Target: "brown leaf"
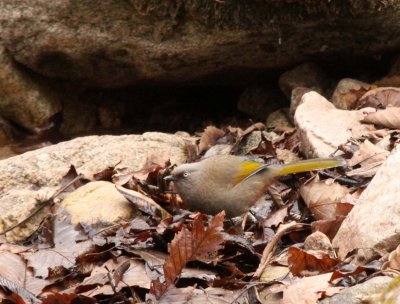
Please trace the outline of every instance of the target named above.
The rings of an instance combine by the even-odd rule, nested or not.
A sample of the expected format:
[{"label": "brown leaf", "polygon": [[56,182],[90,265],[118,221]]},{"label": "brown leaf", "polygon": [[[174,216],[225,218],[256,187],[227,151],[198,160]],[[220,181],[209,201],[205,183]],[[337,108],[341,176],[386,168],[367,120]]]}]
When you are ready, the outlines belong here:
[{"label": "brown leaf", "polygon": [[290,269],[293,275],[300,276],[308,275],[313,274],[318,274],[327,272],[332,271],[333,267],[337,265],[340,261],[336,259],[331,258],[328,254],[323,251],[319,251],[313,250],[305,251],[296,247],[290,247],[288,251],[289,256],[288,259]]},{"label": "brown leaf", "polygon": [[282,222],[283,224],[284,220],[289,214],[290,209],[293,207],[293,204],[290,204],[283,207],[278,210],[273,212],[263,221],[262,226],[265,227],[271,227],[273,226],[278,227]]},{"label": "brown leaf", "polygon": [[200,139],[199,148],[199,152],[202,153],[217,143],[218,139],[224,136],[225,135],[224,131],[214,126],[208,126],[204,131]]},{"label": "brown leaf", "polygon": [[343,269],[339,269],[334,271],[329,281],[330,282],[334,282],[335,280],[347,277],[355,276],[364,272],[366,269],[365,267],[352,264],[345,264],[344,266],[345,270]]},{"label": "brown leaf", "polygon": [[305,202],[308,208],[310,209],[317,219],[335,219],[337,215],[337,204],[340,204],[342,198],[346,196],[349,192],[348,188],[339,184],[332,179],[328,179],[323,181],[316,179],[309,183],[305,184],[300,187],[300,194]]},{"label": "brown leaf", "polygon": [[61,266],[67,269],[71,268],[75,266],[75,259],[81,254],[88,251],[92,245],[91,241],[88,240],[80,242],[84,237],[71,223],[71,216],[62,208],[58,208],[56,216],[51,222],[51,226],[49,230],[52,234],[53,248],[39,250],[33,253],[29,253],[23,254],[28,261],[28,265],[34,269],[35,276],[46,278],[48,277],[51,270]]},{"label": "brown leaf", "polygon": [[162,284],[160,280],[161,279],[153,280],[150,292],[158,299],[160,299],[170,286],[173,286],[176,280],[182,271],[182,270],[189,261],[197,260],[205,262],[213,262],[217,256],[218,251],[221,247],[224,240],[224,234],[222,233],[224,217],[224,212],[221,212],[212,218],[207,228],[205,227],[202,218],[197,218],[192,222],[190,231],[187,225],[181,231],[177,233],[168,247],[169,251],[169,255],[164,264],[164,274],[165,280]]},{"label": "brown leaf", "polygon": [[400,88],[390,87],[379,87],[381,88],[376,88],[369,91],[363,95],[360,99],[357,104],[357,108],[359,109],[367,107],[379,108],[393,106],[391,107],[400,107]]},{"label": "brown leaf", "polygon": [[100,294],[110,295],[114,293],[114,292],[110,284],[109,275],[108,277],[109,272],[113,272],[113,276],[115,276],[117,271],[120,275],[122,273],[117,269],[122,264],[124,268],[128,267],[119,280],[114,281],[115,285],[114,286],[117,292],[128,285],[129,286],[137,286],[148,289],[151,281],[146,272],[143,262],[122,256],[115,260],[111,259],[107,260],[103,265],[94,267],[89,277],[85,278],[85,280],[75,288],[75,292],[78,293],[85,292],[82,294],[93,296]]},{"label": "brown leaf", "polygon": [[388,107],[388,108],[371,113],[367,114],[362,121],[363,122],[377,125],[393,129],[400,129],[400,107]]},{"label": "brown leaf", "polygon": [[323,292],[331,294],[337,293],[344,287],[334,287],[328,282],[331,275],[330,273],[326,273],[328,274],[323,274],[300,279],[299,279],[290,285],[288,287],[284,292],[282,301],[279,303],[286,304],[303,304],[318,303],[318,301],[322,296]]},{"label": "brown leaf", "polygon": [[343,221],[346,217],[347,216],[345,216],[340,215],[335,218],[337,219],[327,220],[320,220],[312,222],[311,225],[312,231],[319,231],[327,235],[330,240],[334,240],[333,239],[340,227]]}]

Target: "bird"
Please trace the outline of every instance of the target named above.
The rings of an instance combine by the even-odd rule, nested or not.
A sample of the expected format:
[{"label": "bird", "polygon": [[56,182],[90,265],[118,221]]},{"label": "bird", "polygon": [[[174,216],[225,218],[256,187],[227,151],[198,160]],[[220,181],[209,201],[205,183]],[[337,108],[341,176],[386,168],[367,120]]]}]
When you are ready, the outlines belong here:
[{"label": "bird", "polygon": [[187,163],[179,165],[172,170],[170,175],[163,178],[167,181],[171,181],[174,183],[176,190],[189,210],[214,215],[224,211],[226,216],[231,218],[243,215],[247,212],[268,189],[268,188],[279,176],[322,169],[326,169],[345,165],[345,160],[337,158],[320,158],[305,160],[287,164],[274,164],[272,165],[252,160],[245,156],[227,155],[215,155],[193,163]]}]

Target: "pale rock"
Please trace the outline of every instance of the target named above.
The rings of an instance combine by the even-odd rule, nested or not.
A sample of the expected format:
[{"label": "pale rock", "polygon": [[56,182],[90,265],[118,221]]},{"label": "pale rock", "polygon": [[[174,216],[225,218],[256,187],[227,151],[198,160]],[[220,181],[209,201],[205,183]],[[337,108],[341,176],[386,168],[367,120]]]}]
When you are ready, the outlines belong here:
[{"label": "pale rock", "polygon": [[291,98],[292,90],[297,87],[303,87],[310,88],[321,93],[322,94],[329,87],[330,83],[330,79],[322,70],[319,66],[313,63],[305,63],[295,67],[291,70],[287,71],[280,76],[279,81],[279,86],[283,93],[289,98]]},{"label": "pale rock", "polygon": [[345,289],[339,293],[332,296],[333,297],[323,299],[320,303],[323,304],[349,304],[372,303],[380,303],[376,302],[379,298],[383,290],[389,286],[391,279],[390,277],[382,276],[378,277],[374,277],[365,282],[356,284],[356,285]]},{"label": "pale rock", "polygon": [[132,217],[134,213],[134,207],[115,187],[114,183],[103,181],[94,181],[80,187],[68,195],[61,203],[71,215],[71,222],[74,224],[82,223],[89,224],[93,224],[97,222],[112,223],[118,223],[122,221],[129,221]]},{"label": "pale rock", "polygon": [[0,101],[0,111],[2,116],[29,130],[46,127],[50,122],[51,118],[62,109],[60,98],[58,94],[49,84],[45,84],[43,79],[31,75],[21,70],[13,61],[2,45],[0,45]]},{"label": "pale rock", "polygon": [[[29,152],[0,161],[0,186],[0,227],[2,231],[23,220],[42,202],[58,189],[63,176],[68,172],[70,165],[74,165],[77,171],[89,179],[93,179],[93,174],[100,172],[110,166],[127,167],[133,170],[140,170],[148,159],[154,156],[163,161],[170,159],[171,163],[181,163],[186,161],[187,157],[185,151],[186,143],[190,141],[189,137],[153,132],[140,135],[106,136],[92,136],[77,138],[73,140]],[[38,221],[33,224],[27,223],[31,228],[22,233],[16,233],[13,241],[21,240],[35,230],[40,222],[46,214],[40,213],[38,217]],[[46,190],[46,195],[36,196]]]},{"label": "pale rock", "polygon": [[400,243],[400,206],[398,198],[398,189],[400,189],[400,149],[396,148],[394,152],[379,169],[367,188],[361,195],[356,204],[343,223],[333,241],[333,246],[338,249],[338,256],[342,259],[350,252],[357,249],[356,260],[360,263],[368,262],[377,254],[381,255],[394,250]]},{"label": "pale rock", "polygon": [[369,126],[360,122],[364,117],[364,112],[372,111],[372,109],[364,109],[357,111],[349,111],[336,109],[334,105],[316,92],[312,91],[303,95],[301,104],[297,109],[295,115],[295,123],[298,128],[300,139],[300,149],[308,158],[315,157],[329,157],[337,150],[339,146],[347,143],[351,139],[357,139],[368,133]]},{"label": "pale rock", "polygon": [[[50,197],[51,189],[46,189],[44,188],[38,191],[27,189],[16,188],[0,195],[0,233],[4,233],[6,229],[16,226],[16,227],[5,234],[7,242],[14,243],[25,239],[35,232],[43,220],[49,213],[49,204],[45,205],[39,212],[32,216],[31,216],[42,204],[46,204],[46,200]],[[28,218],[30,220],[20,225],[19,223]]]},{"label": "pale rock", "polygon": [[376,87],[376,86],[357,80],[349,78],[345,78],[340,80],[336,87],[332,96],[332,101],[333,105],[337,108],[346,110],[351,109],[355,109],[357,101],[369,90]]}]

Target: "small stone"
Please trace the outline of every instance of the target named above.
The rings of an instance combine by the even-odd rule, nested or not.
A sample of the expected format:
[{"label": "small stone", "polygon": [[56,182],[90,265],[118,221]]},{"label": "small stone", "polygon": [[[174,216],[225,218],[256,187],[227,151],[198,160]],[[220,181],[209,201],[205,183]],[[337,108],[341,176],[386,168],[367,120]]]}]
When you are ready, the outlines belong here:
[{"label": "small stone", "polygon": [[394,250],[400,242],[400,205],[398,202],[398,192],[395,190],[400,188],[400,149],[396,148],[394,152],[379,169],[366,189],[362,193],[356,204],[346,218],[343,223],[333,241],[334,248],[338,248],[338,256],[342,259],[350,252],[357,249],[357,253],[356,258],[358,263],[364,263],[369,261],[378,253],[382,254]]},{"label": "small stone", "polygon": [[376,86],[364,82],[348,78],[340,80],[336,87],[332,96],[332,102],[335,107],[339,109],[345,109],[343,110],[351,109],[355,109],[358,101],[365,93],[371,89],[376,88]]},{"label": "small stone", "polygon": [[279,85],[282,92],[289,98],[290,98],[292,94],[292,90],[297,87],[305,87],[310,88],[322,94],[329,88],[331,82],[329,78],[322,70],[319,66],[313,63],[306,63],[299,65],[291,70],[287,71],[280,76],[279,81]]},{"label": "small stone", "polygon": [[321,232],[317,231],[308,236],[304,242],[304,250],[320,250],[330,252],[332,251],[332,245],[328,237],[324,234]]},{"label": "small stone", "polygon": [[97,222],[112,223],[114,224],[123,221],[129,221],[134,214],[134,206],[116,189],[114,184],[106,181],[95,181],[87,184],[70,193],[61,203],[71,215],[71,222],[74,224],[82,223],[89,224],[93,224]]},{"label": "small stone", "polygon": [[312,91],[303,95],[302,101],[301,105],[297,108],[295,115],[295,124],[297,125],[300,139],[300,151],[309,158],[316,157],[329,157],[337,150],[340,145],[346,144],[348,140],[360,138],[364,135],[368,134],[369,130],[369,126],[360,122],[365,116],[364,112],[369,111],[368,109],[353,111],[340,110],[335,108],[332,103],[316,92]]},{"label": "small stone", "polygon": [[287,108],[282,108],[270,114],[267,119],[266,124],[266,128],[269,129],[277,129],[282,130],[289,129],[293,129],[294,127],[289,118],[289,109]]}]

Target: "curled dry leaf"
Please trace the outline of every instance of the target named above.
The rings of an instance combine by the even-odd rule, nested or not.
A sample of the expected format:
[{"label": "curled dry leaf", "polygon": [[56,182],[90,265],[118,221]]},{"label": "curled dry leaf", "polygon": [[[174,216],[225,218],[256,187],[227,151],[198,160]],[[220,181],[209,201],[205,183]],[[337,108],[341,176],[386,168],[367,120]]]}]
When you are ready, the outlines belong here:
[{"label": "curled dry leaf", "polygon": [[359,145],[359,149],[354,153],[352,158],[348,162],[348,166],[354,166],[359,165],[360,167],[345,173],[348,176],[355,176],[370,177],[374,176],[376,172],[384,161],[386,160],[390,153],[390,152],[380,148],[373,144],[369,140],[365,140],[364,142]]},{"label": "curled dry leaf", "polygon": [[200,139],[199,148],[199,152],[202,153],[217,143],[218,139],[224,136],[225,135],[224,131],[214,126],[208,126],[204,131]]},{"label": "curled dry leaf", "polygon": [[348,188],[339,184],[332,179],[328,179],[323,181],[316,179],[309,183],[305,184],[300,187],[300,194],[305,202],[307,206],[312,212],[316,218],[320,220],[335,219],[338,213],[337,209],[337,205],[341,203],[341,199],[346,196],[349,192]]},{"label": "curled dry leaf", "polygon": [[400,129],[400,107],[388,107],[388,108],[371,113],[367,114],[362,121],[363,122],[377,125],[393,129]]},{"label": "curled dry leaf", "polygon": [[366,107],[371,107],[376,108],[392,106],[393,107],[400,107],[400,88],[390,87],[379,87],[381,88],[376,88],[369,91],[363,95],[360,99],[357,104],[357,108],[360,109]]},{"label": "curled dry leaf", "polygon": [[158,210],[159,210],[163,219],[171,216],[166,210],[159,205],[152,199],[151,198],[144,195],[139,192],[121,187],[121,186],[116,185],[116,189],[125,196],[125,198],[133,204],[140,210],[141,210],[146,213],[154,215],[157,209]]}]

